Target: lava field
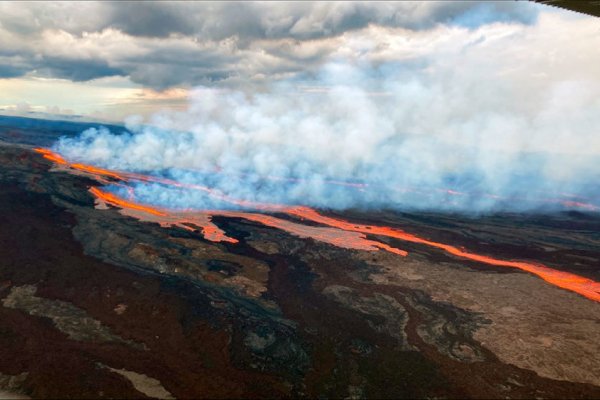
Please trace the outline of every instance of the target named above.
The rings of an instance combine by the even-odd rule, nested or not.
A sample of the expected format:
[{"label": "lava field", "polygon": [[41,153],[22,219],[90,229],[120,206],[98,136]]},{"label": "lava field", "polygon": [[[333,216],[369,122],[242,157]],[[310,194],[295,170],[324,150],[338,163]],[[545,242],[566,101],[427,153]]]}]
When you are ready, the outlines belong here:
[{"label": "lava field", "polygon": [[[142,204],[106,191],[104,185],[153,180],[172,187],[176,182],[73,163],[48,149],[52,141],[34,143],[33,133],[0,127],[0,382],[0,396],[40,398],[229,398],[282,397],[343,398],[599,398],[600,388],[600,215],[586,210],[537,214],[502,213],[475,217],[446,213],[348,210],[344,212],[267,204],[243,204],[250,210],[173,211]],[[239,201],[198,186],[225,201]]]}]

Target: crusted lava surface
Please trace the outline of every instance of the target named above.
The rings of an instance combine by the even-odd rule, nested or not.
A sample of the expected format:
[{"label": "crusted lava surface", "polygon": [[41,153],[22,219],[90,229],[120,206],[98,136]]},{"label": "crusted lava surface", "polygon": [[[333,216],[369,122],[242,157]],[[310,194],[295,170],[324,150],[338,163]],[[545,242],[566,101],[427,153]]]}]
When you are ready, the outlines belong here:
[{"label": "crusted lava surface", "polygon": [[[408,251],[405,257],[382,250],[370,251],[344,248],[234,216],[215,216],[211,222],[238,242],[212,242],[195,231],[140,220],[120,213],[117,208],[97,209],[89,188],[98,184],[88,177],[54,169],[53,164],[33,151],[28,142],[0,144],[0,395],[40,398],[246,398],[250,397],[397,398],[600,398],[600,303],[555,286],[525,272],[465,260],[427,246],[373,234],[373,238]],[[552,215],[499,215],[474,218],[447,214],[350,211],[324,214],[363,224],[392,226],[440,242],[505,259],[538,263],[596,281],[600,280],[600,218],[595,214],[563,213]]]}]

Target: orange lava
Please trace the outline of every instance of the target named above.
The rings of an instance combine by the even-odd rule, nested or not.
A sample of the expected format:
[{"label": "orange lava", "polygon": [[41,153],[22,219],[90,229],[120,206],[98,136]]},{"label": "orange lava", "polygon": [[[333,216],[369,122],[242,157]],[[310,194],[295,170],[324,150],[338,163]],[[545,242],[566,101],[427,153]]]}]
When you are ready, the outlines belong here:
[{"label": "orange lava", "polygon": [[422,244],[441,249],[455,256],[486,264],[503,267],[516,268],[536,275],[554,285],[580,294],[592,300],[600,302],[600,283],[584,277],[569,273],[552,269],[543,265],[514,261],[503,260],[462,250],[454,246],[432,241],[389,227],[355,224],[345,221],[324,216],[307,207],[297,207],[287,210],[289,214],[316,222],[346,230],[361,232],[390,237],[410,242]]},{"label": "orange lava", "polygon": [[[300,237],[307,237],[340,247],[361,250],[375,251],[381,249],[404,257],[409,253],[373,239],[367,239],[365,235],[383,236],[437,248],[457,257],[490,265],[519,269],[533,274],[558,287],[572,291],[600,303],[600,283],[584,277],[550,268],[543,265],[518,261],[504,260],[463,250],[454,246],[425,239],[392,227],[359,224],[323,215],[311,208],[302,206],[292,207],[276,204],[251,202],[232,198],[218,191],[201,185],[187,184],[167,179],[139,174],[112,171],[83,164],[70,164],[59,155],[48,150],[39,148],[34,150],[45,158],[59,164],[103,178],[108,177],[122,181],[133,180],[158,183],[177,187],[205,191],[208,195],[239,206],[263,211],[282,212],[297,218],[311,221],[325,226],[309,226],[263,214],[235,211],[189,211],[181,212],[143,205],[134,202],[133,189],[129,190],[130,201],[92,187],[89,191],[101,201],[121,208],[123,212],[141,219],[151,220],[159,223],[163,226],[177,226],[191,231],[195,230],[194,226],[201,228],[205,238],[209,240],[236,243],[236,239],[228,237],[224,232],[211,222],[211,217],[216,215],[235,218],[241,218],[285,231]],[[586,207],[587,203],[565,202],[573,206]],[[447,191],[453,195],[460,192]]]},{"label": "orange lava", "polygon": [[[199,228],[206,239],[212,241],[237,243],[238,240],[227,236],[224,232],[211,222],[209,214],[201,212],[192,214],[184,213],[180,213],[155,207],[142,205],[121,198],[113,194],[106,192],[94,187],[89,189],[99,202],[108,204],[120,208],[123,214],[142,220],[159,223],[163,227],[175,226],[192,232]],[[128,194],[132,197],[132,192]]]},{"label": "orange lava", "polygon": [[169,179],[136,173],[116,171],[95,167],[87,164],[77,163],[69,163],[61,156],[48,149],[40,148],[33,149],[45,158],[56,163],[90,175],[103,183],[106,183],[105,178],[110,178],[122,181],[136,181],[157,183],[174,187],[201,191],[212,197],[241,207],[259,210],[266,210],[270,211],[283,210],[285,206],[269,203],[262,203],[236,199],[226,195],[217,190],[202,185],[185,183]]},{"label": "orange lava", "polygon": [[202,226],[202,233],[203,237],[210,241],[219,242],[223,242],[238,243],[239,241],[226,235],[223,231],[213,224],[211,222],[210,224],[206,224]]},{"label": "orange lava", "polygon": [[120,207],[134,210],[141,211],[154,215],[159,216],[166,216],[166,213],[162,212],[155,208],[141,205],[136,203],[125,200],[113,194],[99,190],[98,188],[92,187],[90,191],[93,195],[109,203]]},{"label": "orange lava", "polygon": [[69,166],[74,169],[86,172],[97,175],[100,175],[106,177],[110,177],[119,180],[127,180],[125,176],[106,169],[99,168],[84,164],[78,163],[74,163]]},{"label": "orange lava", "polygon": [[68,163],[59,155],[47,149],[40,148],[36,148],[33,150],[43,155],[44,158],[54,162],[58,164],[65,165]]},{"label": "orange lava", "polygon": [[[91,188],[90,192],[100,200],[111,205],[121,208],[125,214],[141,219],[153,221],[165,226],[177,226],[190,231],[195,231],[195,227],[201,228],[203,236],[208,240],[219,242],[225,242],[238,243],[236,239],[229,237],[210,221],[213,216],[222,216],[232,218],[239,218],[259,223],[271,227],[283,230],[293,235],[303,238],[310,238],[339,247],[351,249],[373,251],[383,249],[399,255],[406,256],[407,252],[374,240],[367,239],[364,234],[327,227],[309,226],[281,219],[273,216],[261,214],[235,211],[177,211],[137,204],[96,188]],[[142,215],[137,212],[145,213],[150,215]]]},{"label": "orange lava", "polygon": [[85,164],[77,163],[68,163],[62,156],[47,149],[40,148],[36,148],[33,150],[43,155],[43,157],[60,165],[66,166],[76,170],[88,173],[97,177],[105,178],[107,177],[123,181],[127,180],[124,174],[120,174],[114,171],[104,169]]},{"label": "orange lava", "polygon": [[382,249],[404,257],[408,254],[405,250],[398,249],[375,240],[368,240],[364,234],[345,230],[334,227],[322,227],[299,224],[272,216],[268,215],[253,213],[229,211],[217,211],[212,214],[229,217],[237,217],[256,222],[271,227],[283,230],[296,236],[306,238],[311,238],[315,240],[334,245],[338,247],[351,249],[373,251]]}]

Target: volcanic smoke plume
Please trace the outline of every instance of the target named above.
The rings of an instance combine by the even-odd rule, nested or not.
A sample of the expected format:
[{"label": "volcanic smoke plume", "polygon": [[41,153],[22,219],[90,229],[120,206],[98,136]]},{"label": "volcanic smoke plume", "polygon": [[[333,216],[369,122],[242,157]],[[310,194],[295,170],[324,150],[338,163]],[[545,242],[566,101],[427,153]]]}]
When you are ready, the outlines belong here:
[{"label": "volcanic smoke plume", "polygon": [[[77,138],[62,138],[53,149],[69,159],[116,170],[147,173],[187,184],[211,187],[229,196],[248,201],[296,204],[338,209],[354,207],[371,208],[451,210],[471,213],[504,210],[575,208],[592,211],[598,208],[600,160],[594,149],[599,148],[598,137],[590,127],[600,125],[597,100],[592,97],[600,89],[575,82],[550,83],[537,89],[539,93],[523,97],[513,81],[499,78],[493,82],[478,82],[461,74],[453,79],[441,73],[439,79],[418,68],[409,74],[332,64],[319,73],[317,85],[308,90],[290,82],[273,84],[260,93],[226,89],[198,88],[191,93],[187,112],[163,112],[152,117],[145,125],[140,118],[130,118],[127,124],[128,132],[111,132],[103,128],[86,130]],[[232,208],[198,191],[171,190],[157,183],[146,183],[135,189],[140,201],[169,208]],[[581,108],[562,107],[558,97],[566,95]],[[464,68],[469,68],[469,55],[467,51]],[[125,194],[117,186],[116,193]]]},{"label": "volcanic smoke plume", "polygon": [[[596,131],[600,123],[600,90],[593,55],[578,50],[570,39],[547,41],[556,21],[549,15],[534,26],[492,25],[478,29],[441,28],[421,37],[398,31],[391,38],[385,31],[374,31],[393,47],[376,47],[358,33],[345,39],[343,48],[323,66],[286,79],[221,82],[219,88],[200,87],[191,91],[186,112],[165,111],[145,120],[135,116],[128,119],[126,133],[93,128],[74,138],[62,138],[53,149],[70,161],[123,172],[141,173],[178,182],[188,187],[164,185],[157,181],[137,181],[135,189],[138,202],[174,209],[240,209],[239,205],[190,187],[208,187],[239,201],[313,206],[332,209],[367,208],[450,210],[467,213],[569,209],[597,212],[600,201],[600,137]],[[593,22],[568,25],[586,38],[594,37],[598,26]],[[108,190],[125,197],[129,189],[117,186]],[[567,60],[577,57],[582,62],[572,63]],[[393,48],[401,52],[390,58]]]},{"label": "volcanic smoke plume", "polygon": [[[106,187],[90,189],[99,202],[121,208],[123,213],[142,219],[199,232],[209,241],[238,243],[211,221],[213,216],[240,218],[344,248],[371,251],[384,250],[403,257],[409,253],[395,244],[386,244],[381,237],[430,247],[453,256],[495,266],[524,270],[560,287],[600,302],[598,282],[539,264],[497,258],[431,240],[392,227],[358,224],[320,214],[311,206],[326,209],[367,208],[446,210],[473,213],[500,211],[549,210],[575,209],[598,212],[599,159],[592,144],[599,140],[582,131],[567,140],[564,135],[564,117],[554,103],[538,97],[538,108],[519,104],[515,86],[501,80],[494,84],[494,101],[484,101],[491,88],[462,81],[438,81],[422,71],[394,75],[373,68],[363,69],[333,64],[320,73],[316,90],[303,91],[291,82],[274,84],[259,92],[224,89],[198,88],[191,93],[189,109],[184,113],[166,112],[154,116],[147,125],[139,118],[130,118],[124,132],[111,132],[104,128],[87,130],[77,137],[62,137],[52,150],[38,150],[47,158],[71,170],[92,175]],[[584,101],[591,93],[576,84],[559,83],[541,89],[554,97],[568,89],[582,107],[581,111],[566,110],[574,130],[581,129],[599,116]]]}]

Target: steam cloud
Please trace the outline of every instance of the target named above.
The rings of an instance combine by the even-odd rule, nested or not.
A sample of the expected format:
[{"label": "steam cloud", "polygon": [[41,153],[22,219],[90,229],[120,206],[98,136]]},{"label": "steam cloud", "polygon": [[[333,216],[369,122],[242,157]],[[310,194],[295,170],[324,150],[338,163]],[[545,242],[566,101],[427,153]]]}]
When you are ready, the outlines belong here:
[{"label": "steam cloud", "polygon": [[[472,32],[454,30],[458,44],[402,61],[334,60],[317,73],[272,84],[259,91],[201,87],[191,91],[188,111],[159,113],[146,122],[135,116],[126,122],[129,132],[110,132],[104,128],[87,130],[75,138],[61,138],[54,148],[67,158],[113,169],[160,174],[183,182],[203,184],[240,199],[341,209],[353,207],[372,208],[453,210],[466,212],[513,211],[561,207],[557,199],[597,203],[600,198],[600,134],[600,81],[586,69],[586,61],[570,64],[568,58],[578,49],[570,49],[572,37],[551,42],[542,39],[548,34],[543,20],[539,26],[512,28],[498,24]],[[145,184],[135,188],[138,202],[180,208],[221,208],[234,206],[219,203],[199,191],[169,189],[157,184]],[[526,59],[520,54],[537,49],[537,56]],[[365,187],[343,185],[338,182],[369,185]]]}]

